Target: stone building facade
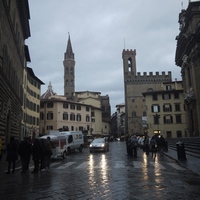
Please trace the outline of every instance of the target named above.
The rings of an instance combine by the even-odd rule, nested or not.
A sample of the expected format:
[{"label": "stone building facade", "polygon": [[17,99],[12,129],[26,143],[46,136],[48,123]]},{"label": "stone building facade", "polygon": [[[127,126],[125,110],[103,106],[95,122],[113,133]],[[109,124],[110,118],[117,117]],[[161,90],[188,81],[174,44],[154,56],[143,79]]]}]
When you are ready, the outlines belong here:
[{"label": "stone building facade", "polygon": [[10,1],[6,0],[1,0],[0,3],[0,135],[3,141],[3,147],[4,149],[11,135],[18,139],[19,139],[21,128],[21,121],[23,113],[22,109],[23,101],[23,91],[22,87],[23,75],[23,71],[29,58],[28,48],[25,44],[25,40],[30,37],[29,18],[29,11],[28,0],[14,0]]},{"label": "stone building facade", "polygon": [[143,131],[142,117],[146,116],[146,112],[145,99],[142,94],[144,92],[152,90],[160,90],[163,82],[171,81],[171,72],[167,72],[169,73],[167,74],[163,71],[160,75],[157,71],[154,75],[152,71],[148,74],[145,72],[142,74],[136,70],[136,50],[123,50],[122,55],[123,62],[124,78],[124,85],[125,107],[125,133],[134,134],[141,134]]},{"label": "stone building facade", "polygon": [[170,138],[187,137],[188,135],[186,128],[186,116],[184,103],[183,96],[183,92],[182,81],[176,81],[172,82],[167,82],[163,83],[162,88],[162,90],[151,91],[145,92],[143,94],[146,100],[147,112],[147,116],[148,132],[150,136],[161,134],[166,138]]},{"label": "stone building facade", "polygon": [[86,132],[92,134],[96,134],[100,135],[105,134],[110,134],[110,122],[103,119],[102,114],[101,101],[101,97],[99,92],[94,92],[86,91],[78,92],[74,93],[74,100],[68,100],[65,96],[57,95],[53,90],[50,83],[47,90],[41,97],[40,116],[40,133],[44,134],[48,134],[50,130],[60,130],[77,131],[81,131]]},{"label": "stone building facade", "polygon": [[177,66],[181,67],[181,71],[183,83],[184,96],[186,112],[187,126],[187,130],[191,136],[200,136],[200,93],[199,89],[200,85],[200,30],[200,1],[196,1],[192,2],[190,1],[187,9],[185,10],[183,9],[179,15],[180,32],[178,36],[176,37],[177,43],[176,53],[175,60]]},{"label": "stone building facade", "polygon": [[40,107],[40,94],[41,90],[40,89],[41,87],[44,83],[34,74],[33,69],[29,67],[25,67],[24,71],[23,80],[23,104],[22,108],[23,110],[23,114],[22,118],[21,125],[20,139],[23,139],[23,137],[27,137],[31,136],[33,138],[37,136],[39,132],[39,127]]}]

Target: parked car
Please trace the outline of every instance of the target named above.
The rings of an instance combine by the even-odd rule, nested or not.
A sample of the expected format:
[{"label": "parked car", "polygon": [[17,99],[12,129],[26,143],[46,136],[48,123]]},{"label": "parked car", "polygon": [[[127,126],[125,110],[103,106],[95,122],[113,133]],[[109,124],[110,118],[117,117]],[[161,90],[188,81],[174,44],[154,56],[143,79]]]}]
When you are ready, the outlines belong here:
[{"label": "parked car", "polygon": [[91,143],[89,147],[90,152],[97,151],[105,151],[103,152],[109,151],[109,145],[108,141],[104,138],[98,138],[94,139]]}]

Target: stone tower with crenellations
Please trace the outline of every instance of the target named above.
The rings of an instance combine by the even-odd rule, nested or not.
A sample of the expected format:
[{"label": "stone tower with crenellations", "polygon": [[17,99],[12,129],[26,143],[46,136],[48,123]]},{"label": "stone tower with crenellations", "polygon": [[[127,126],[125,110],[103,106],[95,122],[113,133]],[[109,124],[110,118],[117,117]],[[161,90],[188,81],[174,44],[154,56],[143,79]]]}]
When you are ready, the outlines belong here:
[{"label": "stone tower with crenellations", "polygon": [[154,75],[153,72],[149,72],[149,75],[146,71],[142,74],[136,70],[136,50],[126,50],[124,49],[122,53],[123,64],[124,74],[124,87],[125,107],[125,111],[126,115],[125,120],[125,133],[134,134],[138,134],[136,135],[143,133],[144,129],[149,128],[144,126],[142,122],[146,117],[146,112],[147,108],[145,103],[145,99],[142,94],[144,92],[148,91],[161,90],[162,88],[162,83],[164,82],[171,81],[171,72],[167,72],[169,73],[167,74],[164,72],[161,73],[157,72]]},{"label": "stone tower with crenellations", "polygon": [[75,89],[75,65],[74,54],[72,48],[70,37],[70,35],[69,34],[68,39],[67,48],[65,53],[64,55],[64,59],[63,63],[64,67],[64,95],[65,95],[67,99],[72,99]]}]

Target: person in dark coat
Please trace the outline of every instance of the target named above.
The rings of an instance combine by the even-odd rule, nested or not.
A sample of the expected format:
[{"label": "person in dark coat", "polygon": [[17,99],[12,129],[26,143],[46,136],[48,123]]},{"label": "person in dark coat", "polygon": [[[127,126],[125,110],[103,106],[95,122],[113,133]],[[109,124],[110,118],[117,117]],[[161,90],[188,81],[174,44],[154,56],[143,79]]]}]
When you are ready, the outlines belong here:
[{"label": "person in dark coat", "polygon": [[164,152],[166,143],[164,137],[161,135],[159,135],[157,139],[157,143],[159,152],[160,153],[160,157],[163,157],[164,156]]},{"label": "person in dark coat", "polygon": [[18,153],[20,156],[22,168],[22,172],[20,173],[26,173],[26,172],[29,168],[30,157],[31,155],[31,149],[32,145],[31,144],[28,140],[29,139],[25,137],[24,140],[21,141],[18,148]]},{"label": "person in dark coat", "polygon": [[137,157],[137,150],[138,144],[138,140],[136,135],[135,135],[131,138],[131,142],[133,154],[136,159]]},{"label": "person in dark coat", "polygon": [[46,141],[45,139],[44,148],[44,169],[42,169],[42,171],[46,171],[49,170],[51,161],[52,151],[52,147],[50,139],[50,137],[47,137]]},{"label": "person in dark coat", "polygon": [[11,166],[12,164],[12,173],[16,172],[15,171],[16,160],[18,160],[18,152],[17,148],[18,148],[17,142],[16,142],[14,137],[12,136],[10,137],[10,141],[7,145],[7,153],[6,160],[8,163],[8,172],[7,170],[6,174],[10,174]]},{"label": "person in dark coat", "polygon": [[150,147],[152,154],[152,158],[156,158],[157,150],[157,145],[155,136],[153,136],[150,141]]},{"label": "person in dark coat", "polygon": [[132,148],[131,141],[131,136],[129,133],[126,137],[126,143],[127,155],[129,156],[133,156]]},{"label": "person in dark coat", "polygon": [[38,173],[40,161],[41,159],[42,151],[40,141],[39,139],[35,139],[35,140],[32,147],[32,157],[34,164],[34,170],[30,173]]}]

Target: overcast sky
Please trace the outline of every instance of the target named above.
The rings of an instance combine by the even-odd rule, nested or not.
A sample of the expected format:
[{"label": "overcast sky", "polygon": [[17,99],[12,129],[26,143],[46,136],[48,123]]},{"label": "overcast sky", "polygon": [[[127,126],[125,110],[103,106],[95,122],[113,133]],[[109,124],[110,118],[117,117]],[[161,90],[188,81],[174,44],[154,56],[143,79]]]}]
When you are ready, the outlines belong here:
[{"label": "overcast sky", "polygon": [[178,17],[181,10],[188,8],[188,0],[108,0],[29,0],[31,37],[26,40],[26,43],[29,47],[29,51],[31,58],[31,62],[27,65],[32,68],[36,76],[46,84],[42,86],[41,95],[46,91],[49,83],[51,81],[54,92],[60,95],[64,95],[64,69],[63,65],[64,55],[67,45],[69,31],[73,50],[75,57],[75,91],[88,91],[101,92],[101,95],[109,95],[112,115],[116,110],[115,106],[124,102],[123,66],[122,53],[123,49],[136,49],[136,62],[137,72],[165,72],[172,71],[172,80],[181,80],[180,67],[175,65],[175,58],[176,42],[175,38],[179,33]]}]

